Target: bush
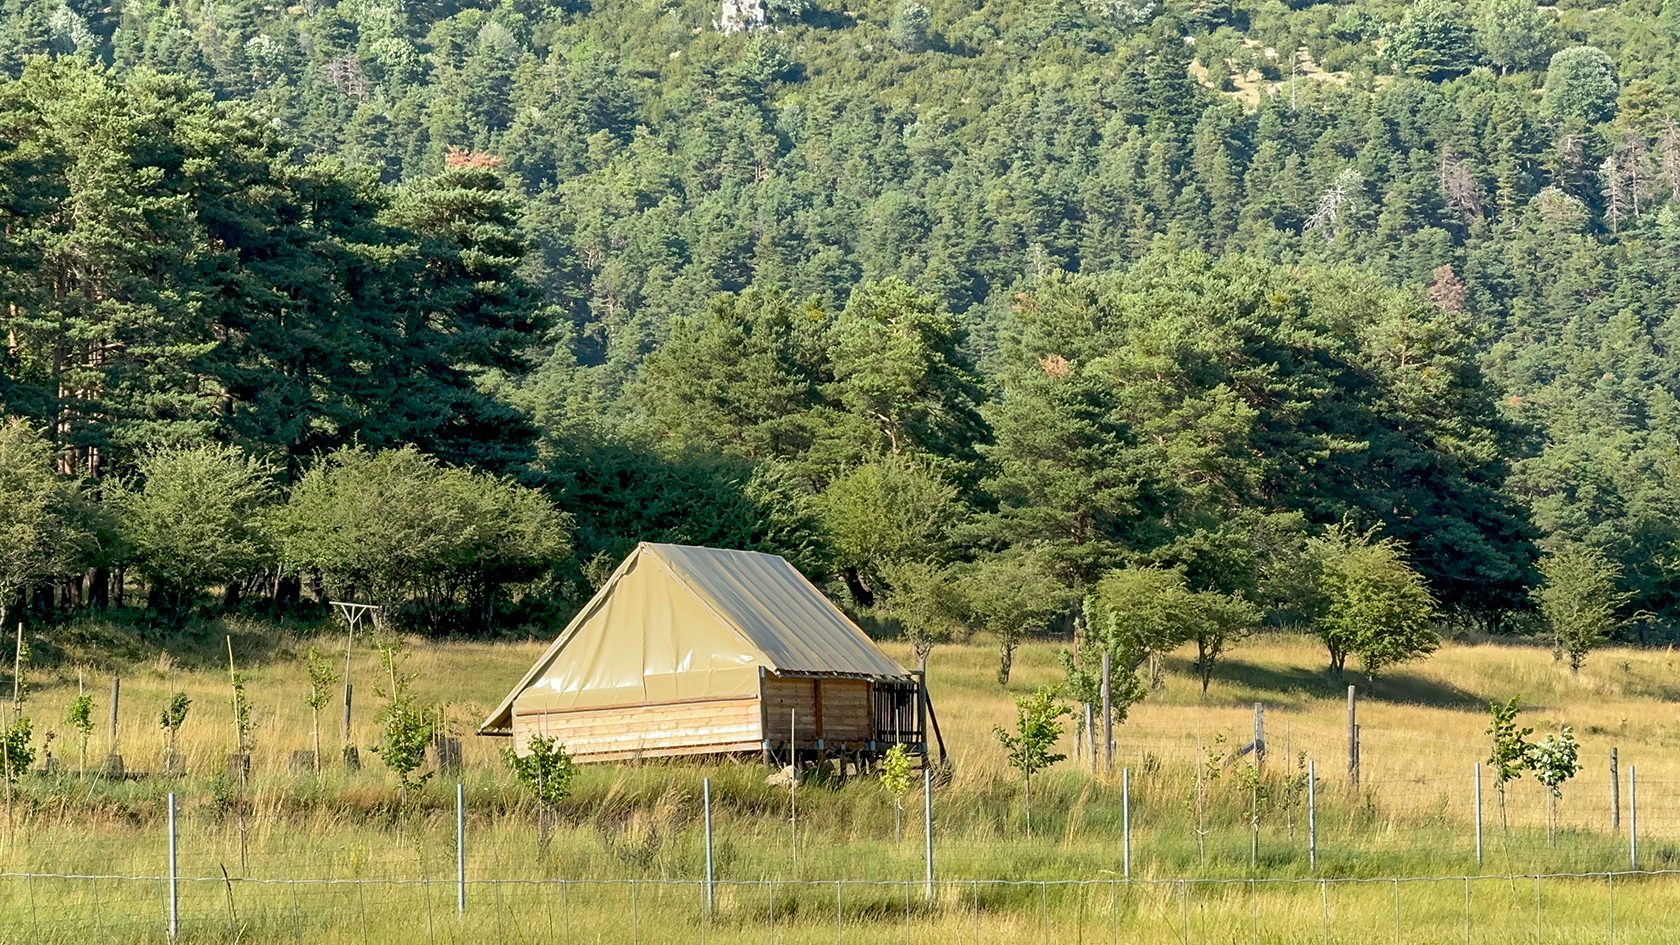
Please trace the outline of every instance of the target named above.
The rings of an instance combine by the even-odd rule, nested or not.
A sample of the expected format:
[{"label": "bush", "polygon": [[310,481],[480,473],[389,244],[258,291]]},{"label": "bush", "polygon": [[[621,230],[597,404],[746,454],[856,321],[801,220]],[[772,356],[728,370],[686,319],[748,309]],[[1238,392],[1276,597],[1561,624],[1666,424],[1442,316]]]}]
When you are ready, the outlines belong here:
[{"label": "bush", "polygon": [[184,623],[196,595],[209,585],[236,582],[266,564],[273,556],[266,518],[275,497],[273,469],[231,446],[204,446],[188,449],[155,451],[142,456],[139,466],[140,485],[120,482],[111,487],[110,501],[117,514],[120,533],[139,569],[154,582],[153,607],[176,627]]},{"label": "bush", "polygon": [[569,520],[540,492],[488,474],[444,466],[412,447],[376,452],[353,446],[328,455],[301,479],[275,521],[282,558],[290,569],[320,571],[333,594],[363,599],[381,606],[384,616],[399,614],[411,603],[432,632],[450,629],[451,619],[465,609],[465,626],[483,632],[493,625],[497,596],[509,585],[530,582],[549,572],[570,554]]}]

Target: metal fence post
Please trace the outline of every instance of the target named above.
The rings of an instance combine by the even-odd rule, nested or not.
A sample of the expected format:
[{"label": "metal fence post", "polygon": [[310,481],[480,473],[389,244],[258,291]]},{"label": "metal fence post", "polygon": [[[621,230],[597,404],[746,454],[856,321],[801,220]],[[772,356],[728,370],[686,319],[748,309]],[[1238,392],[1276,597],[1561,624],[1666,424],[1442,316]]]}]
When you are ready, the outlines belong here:
[{"label": "metal fence post", "polygon": [[703,806],[705,858],[706,906],[707,917],[712,916],[715,906],[715,884],[713,850],[712,811],[710,781],[708,777],[703,779]]},{"label": "metal fence post", "polygon": [[176,809],[176,795],[171,791],[167,796],[168,858],[169,892],[169,919],[168,936],[170,943],[177,941],[179,932],[178,899],[178,875]]},{"label": "metal fence post", "polygon": [[464,785],[458,781],[456,795],[457,857],[457,900],[458,914],[464,915],[467,896],[465,873],[465,848]]},{"label": "metal fence post", "polygon": [[1316,871],[1316,762],[1309,759],[1308,766],[1307,800],[1308,804],[1308,839],[1309,867],[1310,871]]},{"label": "metal fence post", "polygon": [[925,856],[925,892],[927,901],[931,902],[935,899],[934,880],[934,850],[932,829],[933,823],[931,768],[924,767],[924,834]]},{"label": "metal fence post", "polygon": [[1629,835],[1630,869],[1637,872],[1639,868],[1638,853],[1637,822],[1637,788],[1636,767],[1629,764],[1629,819],[1630,831]]},{"label": "metal fence post", "polygon": [[1130,812],[1130,789],[1129,768],[1124,768],[1122,772],[1122,824],[1123,846],[1123,876],[1129,880],[1131,876],[1131,835]]},{"label": "metal fence post", "polygon": [[1474,767],[1473,789],[1474,799],[1474,815],[1475,849],[1476,859],[1479,866],[1483,863],[1483,836],[1481,764],[1477,762]]}]

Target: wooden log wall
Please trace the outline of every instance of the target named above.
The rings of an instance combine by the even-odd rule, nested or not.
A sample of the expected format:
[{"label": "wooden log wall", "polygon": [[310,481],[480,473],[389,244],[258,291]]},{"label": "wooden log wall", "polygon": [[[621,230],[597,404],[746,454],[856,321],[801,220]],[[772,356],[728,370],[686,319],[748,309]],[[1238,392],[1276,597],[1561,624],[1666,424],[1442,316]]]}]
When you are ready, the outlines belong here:
[{"label": "wooden log wall", "polygon": [[706,753],[756,752],[761,746],[759,699],[712,700],[527,714],[514,713],[513,730],[515,750],[523,754],[532,735],[545,735],[560,740],[579,762],[616,761]]},{"label": "wooden log wall", "polygon": [[[874,730],[869,681],[854,679],[767,676],[764,683],[766,735],[774,743],[786,744],[791,735],[796,735],[800,747],[813,748],[820,737],[826,750],[862,749],[872,739]],[[789,731],[797,720],[797,733]]]}]

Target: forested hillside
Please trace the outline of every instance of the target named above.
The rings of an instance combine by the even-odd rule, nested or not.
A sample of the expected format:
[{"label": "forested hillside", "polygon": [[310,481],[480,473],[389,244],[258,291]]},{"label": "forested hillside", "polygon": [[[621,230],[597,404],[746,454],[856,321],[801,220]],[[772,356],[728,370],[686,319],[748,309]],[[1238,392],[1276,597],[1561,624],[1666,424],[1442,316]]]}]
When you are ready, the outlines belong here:
[{"label": "forested hillside", "polygon": [[[1229,636],[1262,622],[1307,624],[1373,668],[1428,646],[1370,642],[1360,627],[1407,626],[1420,611],[1441,627],[1669,640],[1680,611],[1680,138],[1680,1],[1537,7],[1519,0],[1317,3],[1119,0],[771,1],[763,28],[724,32],[709,2],[339,2],[4,0],[0,22],[0,203],[7,345],[0,397],[43,510],[30,535],[71,528],[79,550],[14,565],[7,603],[48,613],[108,600],[110,573],[150,580],[151,606],[179,615],[212,588],[289,607],[301,581],[405,604],[434,628],[524,626],[574,607],[638,539],[702,542],[783,552],[854,606],[929,642],[962,625],[1013,636],[1073,619],[1094,636],[1156,632],[1092,615],[1157,612],[1160,632],[1132,656],[1193,636],[1210,666]],[[260,486],[192,540],[135,537],[151,471],[192,485],[183,455]],[[366,471],[379,463],[441,492],[381,538],[310,529],[327,510],[359,528],[419,503]],[[228,566],[177,576],[158,556],[214,557],[233,519],[261,524]],[[500,526],[422,553],[411,536],[452,534],[493,506]]]}]

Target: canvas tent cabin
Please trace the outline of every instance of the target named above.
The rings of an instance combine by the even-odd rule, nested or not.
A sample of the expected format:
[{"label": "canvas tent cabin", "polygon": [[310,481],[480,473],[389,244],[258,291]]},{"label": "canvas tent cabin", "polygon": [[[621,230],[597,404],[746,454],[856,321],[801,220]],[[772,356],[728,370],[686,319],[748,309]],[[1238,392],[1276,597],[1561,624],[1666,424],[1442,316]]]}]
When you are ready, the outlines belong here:
[{"label": "canvas tent cabin", "polygon": [[887,656],[827,598],[782,558],[761,553],[643,542],[625,560],[478,730],[480,734],[510,736],[521,754],[534,734],[556,738],[581,762],[708,754],[758,753],[784,763],[791,755],[877,754],[900,742],[925,755],[924,722],[930,711],[920,679]]}]

